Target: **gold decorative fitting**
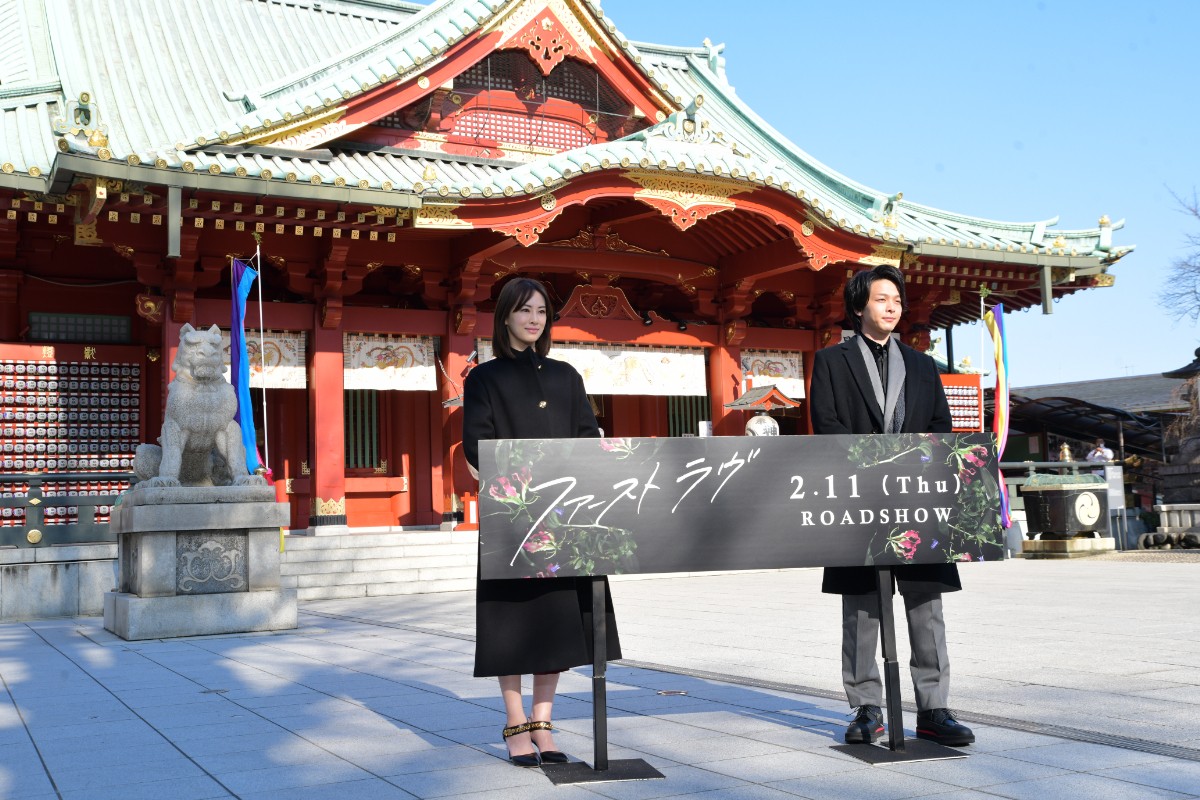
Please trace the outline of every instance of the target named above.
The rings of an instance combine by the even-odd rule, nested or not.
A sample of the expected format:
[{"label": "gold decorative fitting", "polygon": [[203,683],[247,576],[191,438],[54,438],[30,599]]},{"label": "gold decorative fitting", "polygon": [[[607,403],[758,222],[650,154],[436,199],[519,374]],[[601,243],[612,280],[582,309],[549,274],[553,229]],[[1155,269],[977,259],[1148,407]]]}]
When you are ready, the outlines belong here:
[{"label": "gold decorative fitting", "polygon": [[1108,215],[1102,215],[1099,220],[1098,223],[1100,227],[1106,227],[1111,225],[1111,221]]},{"label": "gold decorative fitting", "polygon": [[243,166],[238,165],[235,169],[235,175],[239,177],[245,177],[248,173],[247,169]]},{"label": "gold decorative fitting", "polygon": [[185,161],[182,165],[182,170],[187,173],[192,173],[195,169],[193,162],[189,161]]},{"label": "gold decorative fitting", "polygon": [[252,128],[248,124],[242,126],[241,131],[244,134],[251,134]]},{"label": "gold decorative fitting", "polygon": [[531,183],[526,183],[523,187],[524,193],[533,193],[535,186]]},{"label": "gold decorative fitting", "polygon": [[545,409],[547,406],[547,401],[543,400],[541,400],[538,404],[539,409]]},{"label": "gold decorative fitting", "polygon": [[264,119],[261,124],[261,127],[265,129],[272,127],[273,121],[269,119]]},{"label": "gold decorative fitting", "polygon": [[228,131],[221,131],[219,134],[219,138],[223,141],[227,141],[229,137]]},{"label": "gold decorative fitting", "polygon": [[305,105],[303,110],[305,115],[313,113],[313,107],[310,105]]},{"label": "gold decorative fitting", "polygon": [[320,175],[314,174],[309,179],[310,184],[315,185],[320,185],[323,181]]},{"label": "gold decorative fitting", "polygon": [[644,157],[639,160],[639,165],[643,168],[647,168],[650,164],[650,159]]},{"label": "gold decorative fitting", "polygon": [[36,529],[32,529],[27,533],[26,538],[29,544],[39,544],[42,540],[42,532]]},{"label": "gold decorative fitting", "polygon": [[[427,89],[430,85],[430,81],[427,76],[421,75],[417,80],[417,84],[419,88],[423,89]],[[416,62],[420,64],[420,61]]]},{"label": "gold decorative fitting", "polygon": [[811,236],[815,230],[814,226],[812,222],[805,220],[801,225],[801,231],[804,236]]},{"label": "gold decorative fitting", "polygon": [[357,184],[359,189],[365,189],[369,188],[369,181],[365,179],[360,179]]},{"label": "gold decorative fitting", "polygon": [[10,162],[4,162],[0,169],[6,174],[11,174],[15,172],[15,166]]},{"label": "gold decorative fitting", "polygon": [[514,187],[510,185],[506,185],[503,190],[504,195],[511,197],[514,193]]},{"label": "gold decorative fitting", "polygon": [[352,95],[352,93],[348,90],[344,90],[342,93],[342,98],[345,99],[349,99]]},{"label": "gold decorative fitting", "polygon": [[450,192],[449,186],[443,185],[439,186],[437,191],[439,195],[443,196],[447,196]]},{"label": "gold decorative fitting", "polygon": [[384,180],[381,184],[380,188],[384,191],[392,191],[393,187],[393,182]]},{"label": "gold decorative fitting", "polygon": [[555,195],[551,193],[543,195],[540,199],[540,203],[543,209],[547,211],[551,211],[557,206],[557,199]]},{"label": "gold decorative fitting", "polygon": [[208,172],[213,175],[219,175],[222,171],[221,167],[217,164],[211,164],[208,168]]},{"label": "gold decorative fitting", "polygon": [[269,169],[265,169],[260,172],[259,176],[261,180],[267,181],[271,180],[272,174]]},{"label": "gold decorative fitting", "polygon": [[341,176],[335,177],[333,182],[336,187],[344,187],[347,182],[345,178]]},{"label": "gold decorative fitting", "polygon": [[140,164],[140,158],[136,154],[132,154],[126,157],[127,164],[131,166],[136,166]]},{"label": "gold decorative fitting", "polygon": [[289,183],[295,183],[298,177],[295,172],[289,172],[285,174],[285,181]]},{"label": "gold decorative fitting", "polygon": [[610,168],[612,163],[610,159],[606,157],[601,160],[601,164],[602,168],[606,169]]},{"label": "gold decorative fitting", "polygon": [[472,191],[471,187],[467,186],[462,186],[459,191],[460,195],[464,197],[468,197],[471,195]]},{"label": "gold decorative fitting", "polygon": [[283,116],[285,121],[289,121],[293,119],[293,114],[290,112],[284,112]]}]

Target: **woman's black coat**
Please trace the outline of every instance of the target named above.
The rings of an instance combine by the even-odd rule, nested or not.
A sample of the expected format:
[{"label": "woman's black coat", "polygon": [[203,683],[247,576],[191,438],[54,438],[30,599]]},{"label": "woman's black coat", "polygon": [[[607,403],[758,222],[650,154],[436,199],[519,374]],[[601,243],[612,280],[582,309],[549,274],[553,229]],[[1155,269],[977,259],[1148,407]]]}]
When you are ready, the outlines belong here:
[{"label": "woman's black coat", "polygon": [[[475,677],[556,672],[592,662],[591,578],[550,578],[477,581]],[[479,468],[479,442],[494,439],[530,439],[598,437],[600,433],[580,375],[567,363],[537,356],[530,347],[510,359],[498,357],[474,368],[465,379],[463,447],[469,464]],[[607,602],[607,659],[622,658],[611,598]]]}]

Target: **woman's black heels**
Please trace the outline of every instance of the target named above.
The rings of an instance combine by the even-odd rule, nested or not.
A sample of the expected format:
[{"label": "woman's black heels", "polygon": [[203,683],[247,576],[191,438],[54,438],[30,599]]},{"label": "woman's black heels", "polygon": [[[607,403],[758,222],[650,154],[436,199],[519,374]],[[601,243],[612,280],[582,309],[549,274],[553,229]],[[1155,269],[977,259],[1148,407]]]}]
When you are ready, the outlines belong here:
[{"label": "woman's black heels", "polygon": [[[520,767],[538,767],[541,763],[538,753],[535,751],[527,754],[509,755],[509,761],[514,765]],[[526,722],[521,724],[508,727],[502,729],[502,737],[506,740],[513,736],[532,731],[534,723]]]},{"label": "woman's black heels", "polygon": [[[565,753],[555,750],[541,750],[539,749],[542,762],[551,764],[560,763],[569,763],[569,758]],[[528,730],[533,731],[553,731],[555,727],[548,721],[535,721],[527,723]]]}]

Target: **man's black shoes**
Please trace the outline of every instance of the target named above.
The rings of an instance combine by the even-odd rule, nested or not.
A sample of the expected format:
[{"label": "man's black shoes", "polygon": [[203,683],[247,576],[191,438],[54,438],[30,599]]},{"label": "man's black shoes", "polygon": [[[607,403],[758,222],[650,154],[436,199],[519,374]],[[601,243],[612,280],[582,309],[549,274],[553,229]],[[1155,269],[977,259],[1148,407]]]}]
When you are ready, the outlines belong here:
[{"label": "man's black shoes", "polygon": [[[950,710],[945,708],[917,712],[916,735],[918,739],[922,739],[948,746],[963,746],[973,743],[975,739],[973,732],[968,728],[957,721]],[[846,741],[850,741],[848,732]]]},{"label": "man's black shoes", "polygon": [[867,744],[874,743],[884,731],[883,716],[880,706],[864,705],[856,708],[856,717],[846,729],[844,740],[847,744]]}]

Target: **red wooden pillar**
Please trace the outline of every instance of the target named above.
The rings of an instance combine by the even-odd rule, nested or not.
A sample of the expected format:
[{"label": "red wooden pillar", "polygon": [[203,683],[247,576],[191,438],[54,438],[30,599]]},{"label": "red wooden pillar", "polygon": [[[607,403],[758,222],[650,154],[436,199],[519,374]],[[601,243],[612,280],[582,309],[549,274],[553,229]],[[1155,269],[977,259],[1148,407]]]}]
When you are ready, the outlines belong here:
[{"label": "red wooden pillar", "polygon": [[[438,417],[440,425],[431,425],[429,448],[436,460],[431,465],[433,495],[431,499],[433,512],[441,518],[453,510],[453,499],[466,493],[475,494],[479,485],[470,474],[461,448],[463,419],[462,408],[458,406],[450,408],[431,408],[431,418]],[[468,362],[468,358],[475,352],[475,326],[472,318],[466,326],[456,314],[449,314],[442,358],[447,373],[442,378],[440,397],[443,402],[462,395],[467,372],[478,360]]]},{"label": "red wooden pillar", "polygon": [[23,279],[23,274],[15,270],[0,270],[0,341],[9,342],[16,342],[20,332],[22,318],[19,312],[20,285]]},{"label": "red wooden pillar", "polygon": [[312,333],[311,375],[308,386],[310,408],[312,412],[311,488],[312,498],[309,527],[346,526],[344,415],[344,383],[342,331],[340,327],[326,328],[321,326],[321,307],[317,305]]},{"label": "red wooden pillar", "polygon": [[739,396],[742,379],[740,360],[740,347],[722,343],[712,349],[709,355],[708,376],[711,418],[713,422],[713,436],[736,436],[744,433],[741,415],[729,411],[724,407]]}]

